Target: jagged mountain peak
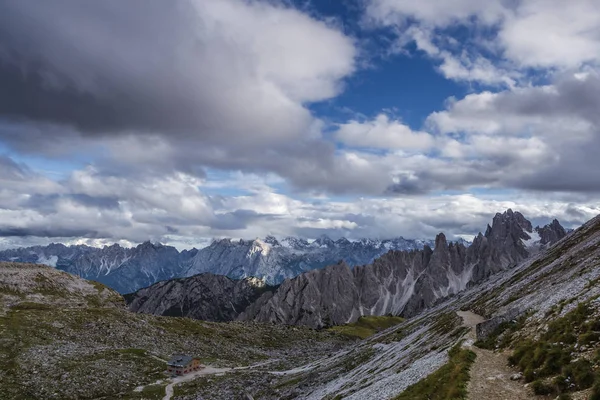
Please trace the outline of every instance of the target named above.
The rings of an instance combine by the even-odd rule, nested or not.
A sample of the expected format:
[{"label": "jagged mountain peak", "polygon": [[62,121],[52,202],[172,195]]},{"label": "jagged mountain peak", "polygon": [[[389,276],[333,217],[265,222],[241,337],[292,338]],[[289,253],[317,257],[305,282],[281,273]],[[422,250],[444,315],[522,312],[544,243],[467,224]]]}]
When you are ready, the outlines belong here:
[{"label": "jagged mountain peak", "polygon": [[330,237],[325,234],[324,234],[320,236],[312,243],[323,247],[330,247],[335,245],[335,243]]},{"label": "jagged mountain peak", "polygon": [[106,249],[118,249],[122,248],[119,243],[114,243],[110,245],[104,245],[103,248]]},{"label": "jagged mountain peak", "polygon": [[172,316],[182,316],[211,321],[229,321],[234,319],[250,304],[254,301],[264,292],[269,289],[264,281],[258,278],[250,277],[239,280],[234,280],[225,276],[206,273],[186,278],[163,281],[124,296],[130,310],[138,312]]},{"label": "jagged mountain peak", "polygon": [[546,246],[559,240],[567,234],[566,230],[560,223],[556,218],[552,222],[542,227],[536,227],[535,230],[539,237],[539,245]]},{"label": "jagged mountain peak", "polygon": [[174,248],[171,246],[167,246],[159,242],[153,242],[149,240],[147,240],[133,248],[139,250],[143,251],[154,250],[158,250],[168,248]]},{"label": "jagged mountain peak", "polygon": [[443,247],[447,247],[448,245],[446,237],[444,233],[438,233],[440,234],[436,235],[435,242],[435,249],[437,249]]},{"label": "jagged mountain peak", "polygon": [[295,249],[301,249],[305,248],[309,246],[309,242],[305,239],[291,236],[287,236],[280,241],[281,245],[284,246]]},{"label": "jagged mountain peak", "polygon": [[491,234],[498,233],[502,234],[506,232],[505,230],[512,230],[511,233],[532,232],[533,228],[531,222],[524,217],[520,212],[513,212],[513,210],[509,208],[508,210],[503,213],[497,213],[493,219],[491,229]]},{"label": "jagged mountain peak", "polygon": [[279,241],[277,240],[275,236],[269,235],[264,238],[263,242],[271,245],[272,246],[279,246],[281,245]]},{"label": "jagged mountain peak", "polygon": [[335,241],[335,244],[339,246],[343,246],[350,245],[352,242],[347,239],[348,238],[342,237]]},{"label": "jagged mountain peak", "polygon": [[250,247],[247,254],[247,258],[257,254],[262,254],[260,255],[266,256],[271,252],[273,245],[268,242],[264,241],[260,239],[255,239],[254,241],[250,242]]}]

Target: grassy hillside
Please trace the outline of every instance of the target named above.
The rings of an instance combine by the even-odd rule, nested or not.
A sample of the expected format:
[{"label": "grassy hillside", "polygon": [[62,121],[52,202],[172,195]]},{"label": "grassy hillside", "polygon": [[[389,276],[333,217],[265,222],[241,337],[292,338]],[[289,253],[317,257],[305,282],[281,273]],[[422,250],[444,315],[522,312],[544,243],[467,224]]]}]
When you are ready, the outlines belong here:
[{"label": "grassy hillside", "polygon": [[443,366],[435,372],[424,379],[413,385],[408,387],[405,391],[393,400],[459,400],[467,398],[467,384],[469,380],[469,370],[476,357],[475,353],[467,349],[461,348],[459,343],[449,351],[449,361]]},{"label": "grassy hillside", "polygon": [[354,323],[338,326],[333,326],[330,330],[351,338],[361,339],[365,339],[383,330],[399,324],[405,320],[401,317],[389,316],[362,316]]},{"label": "grassy hillside", "polygon": [[[164,379],[165,359],[176,353],[186,353],[200,357],[204,363],[216,366],[240,366],[272,360],[268,367],[273,370],[289,368],[335,350],[347,343],[345,339],[331,332],[320,332],[306,328],[240,323],[211,323],[183,318],[158,317],[131,313],[122,306],[122,299],[115,297],[113,292],[98,284],[87,282],[47,267],[23,265],[23,271],[15,271],[20,265],[0,264],[0,302],[2,309],[0,316],[0,399],[64,399],[68,398],[89,399],[117,399],[162,398],[164,385],[149,386],[142,392],[135,392],[135,388]],[[269,382],[254,373],[254,384],[267,386]],[[44,277],[21,284],[17,283],[37,275]]]}]

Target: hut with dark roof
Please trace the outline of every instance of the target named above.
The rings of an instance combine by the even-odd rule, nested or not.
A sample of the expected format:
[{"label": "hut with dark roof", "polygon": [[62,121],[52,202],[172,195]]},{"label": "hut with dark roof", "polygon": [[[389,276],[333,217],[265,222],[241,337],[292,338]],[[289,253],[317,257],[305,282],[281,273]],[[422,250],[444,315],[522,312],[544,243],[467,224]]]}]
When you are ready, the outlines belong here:
[{"label": "hut with dark roof", "polygon": [[176,354],[168,361],[167,366],[167,372],[178,375],[183,375],[195,371],[199,370],[201,367],[199,358],[181,354]]}]

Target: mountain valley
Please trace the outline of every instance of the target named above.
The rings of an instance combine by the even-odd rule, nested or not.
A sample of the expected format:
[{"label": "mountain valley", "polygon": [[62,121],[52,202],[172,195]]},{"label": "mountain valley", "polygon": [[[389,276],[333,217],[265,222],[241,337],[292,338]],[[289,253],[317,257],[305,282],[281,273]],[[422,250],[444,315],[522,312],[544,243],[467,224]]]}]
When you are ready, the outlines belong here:
[{"label": "mountain valley", "polygon": [[[294,278],[286,280],[279,286],[264,289],[262,295],[250,304],[244,303],[243,312],[238,312],[234,319],[308,326],[317,328],[354,322],[361,316],[368,315],[380,316],[389,315],[413,316],[436,303],[440,299],[453,295],[499,272],[510,268],[565,236],[566,232],[557,220],[546,226],[534,228],[520,213],[509,210],[502,214],[497,214],[484,234],[480,233],[469,248],[461,243],[448,242],[443,234],[438,235],[432,248],[426,244],[423,250],[399,251],[390,251],[378,258],[371,264],[351,268],[343,262],[301,274]],[[168,315],[166,310],[183,310],[189,308],[189,291],[170,291],[167,297],[163,294],[165,283],[146,288],[128,296],[131,310],[163,315]],[[193,285],[197,282],[216,279],[208,274],[176,281],[178,285]]]},{"label": "mountain valley", "polygon": [[[236,280],[204,274],[155,284],[127,297],[130,308],[135,301],[148,307],[138,313],[128,311],[116,291],[48,267],[7,263],[0,265],[2,354],[1,395],[8,399],[93,398],[162,399],[171,379],[163,373],[165,358],[176,352],[199,354],[205,364],[221,373],[205,375],[174,385],[174,399],[403,399],[424,399],[454,393],[461,398],[476,400],[470,393],[484,393],[492,400],[507,398],[550,398],[596,399],[600,392],[600,258],[600,216],[567,235],[557,222],[536,230],[519,212],[498,213],[484,234],[477,236],[471,247],[447,242],[440,234],[434,247],[404,252],[392,251],[371,264],[352,269],[340,264],[300,275],[272,288],[260,280]],[[405,305],[394,310],[405,318],[386,321],[383,311],[349,319],[353,312],[369,310],[364,293],[349,284],[361,289],[363,281],[383,287],[386,280],[366,279],[368,270],[375,277],[403,277],[395,282],[408,282],[405,277],[414,273],[419,302],[404,295]],[[215,319],[239,319],[228,322],[199,321],[220,308],[224,314],[212,314]],[[465,274],[459,286],[452,286],[450,274]],[[334,290],[331,299],[340,298],[340,306],[328,303],[327,290]],[[265,315],[289,316],[283,319],[261,318]],[[521,397],[509,397],[508,390],[516,390]],[[373,297],[376,302],[392,290]],[[453,375],[458,364],[463,372]],[[224,302],[232,302],[232,308],[223,307]],[[349,298],[349,309],[341,300]],[[221,300],[212,304],[212,295]],[[249,303],[242,314],[234,315]]]}]

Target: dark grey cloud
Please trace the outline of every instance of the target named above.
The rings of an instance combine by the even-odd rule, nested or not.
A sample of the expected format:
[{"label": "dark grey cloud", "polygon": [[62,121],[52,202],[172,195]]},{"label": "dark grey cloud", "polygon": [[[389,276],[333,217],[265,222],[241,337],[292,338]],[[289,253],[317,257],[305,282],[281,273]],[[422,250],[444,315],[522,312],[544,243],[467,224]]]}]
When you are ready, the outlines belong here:
[{"label": "dark grey cloud", "polygon": [[593,72],[588,75],[577,78],[572,74],[558,77],[550,91],[548,87],[527,88],[504,92],[495,99],[496,110],[501,113],[530,117],[535,116],[545,117],[550,116],[562,116],[570,118],[580,117],[600,127],[600,76]]},{"label": "dark grey cloud", "polygon": [[515,88],[497,93],[488,92],[468,95],[463,99],[450,101],[445,111],[430,114],[427,125],[443,134],[461,134],[458,148],[462,161],[450,158],[445,168],[425,168],[416,172],[416,176],[427,181],[439,182],[447,189],[467,189],[474,186],[521,189],[547,192],[600,193],[600,180],[595,172],[600,168],[600,159],[597,155],[600,148],[600,74],[593,70],[577,74],[571,72],[555,76],[553,82],[546,85]]},{"label": "dark grey cloud", "polygon": [[[52,0],[41,3],[5,1],[0,4],[0,84],[4,89],[0,98],[0,114],[8,118],[71,125],[83,134],[113,134],[129,130],[157,132],[187,132],[197,130],[207,131],[205,121],[214,116],[197,110],[209,100],[197,97],[208,87],[195,87],[185,83],[190,77],[185,69],[195,59],[191,58],[186,66],[177,53],[177,46],[196,45],[201,53],[204,45],[196,36],[194,24],[203,22],[189,17],[196,12],[188,0],[175,3],[135,0],[124,2],[110,0],[98,3],[83,4],[73,0]],[[194,80],[194,84],[203,84],[202,80]]]},{"label": "dark grey cloud", "polygon": [[433,186],[433,182],[415,177],[407,177],[403,176],[398,178],[398,182],[391,185],[386,189],[386,194],[395,195],[420,195],[425,194],[431,190]]},{"label": "dark grey cloud", "polygon": [[[287,76],[285,70],[275,70],[272,77],[265,77],[265,71],[276,67],[278,49],[267,48],[279,42],[265,43],[255,49],[245,48],[247,37],[237,37],[247,28],[249,35],[259,35],[260,20],[251,21],[247,18],[261,18],[253,2],[206,2],[191,0],[172,2],[137,0],[126,1],[108,0],[87,5],[75,0],[49,0],[42,3],[5,1],[0,3],[0,83],[4,89],[0,97],[0,114],[7,118],[71,126],[83,135],[118,135],[124,132],[156,133],[200,140],[204,144],[216,143],[235,147],[303,137],[313,120],[301,103],[311,98],[328,97],[325,88],[333,86],[353,69],[354,51],[351,42],[336,31],[282,7],[261,7],[265,23],[278,12],[280,18],[305,29],[304,36],[322,34],[324,45],[339,45],[332,52],[341,51],[339,61],[316,59],[298,72],[305,79],[302,87],[294,75]],[[299,42],[297,50],[279,55],[287,57],[313,56],[310,47]],[[294,40],[296,26],[291,26],[290,40]],[[262,28],[269,29],[269,24],[262,24]]]},{"label": "dark grey cloud", "polygon": [[22,203],[22,207],[28,209],[34,209],[45,214],[53,213],[56,212],[57,201],[62,200],[70,201],[87,208],[101,210],[115,210],[119,208],[119,198],[117,197],[96,196],[96,197],[85,194],[72,193],[60,194],[41,194],[35,193],[28,196],[26,200]]},{"label": "dark grey cloud", "polygon": [[276,218],[278,216],[271,214],[260,214],[253,210],[239,209],[232,212],[229,212],[216,215],[210,226],[217,231],[232,231],[246,229],[251,223],[260,223],[261,220]]},{"label": "dark grey cloud", "polygon": [[67,238],[94,238],[98,237],[98,232],[86,228],[74,229],[58,227],[54,228],[44,227],[37,228],[35,227],[27,228],[4,226],[0,226],[0,237],[37,237],[54,238],[58,237]]},{"label": "dark grey cloud", "polygon": [[[58,147],[80,152],[83,138],[96,144],[87,150],[95,159],[103,148],[108,150],[98,162],[107,173],[134,176],[180,172],[202,177],[206,167],[253,172],[275,172],[300,189],[308,188],[336,192],[361,191],[348,184],[357,173],[336,159],[335,146],[319,138],[320,126],[305,105],[310,102],[327,99],[337,94],[342,79],[353,72],[356,53],[352,40],[329,26],[276,2],[201,1],[109,0],[85,5],[76,0],[49,0],[42,3],[0,1],[0,87],[7,88],[0,93],[0,119],[11,128],[0,129],[0,139],[21,152],[55,153]],[[361,185],[372,191],[381,191],[383,183],[373,184],[373,171],[369,171]],[[322,58],[324,49],[330,57]]]},{"label": "dark grey cloud", "polygon": [[600,75],[593,72],[584,77],[576,78],[572,76],[559,79],[552,91],[539,89],[523,91],[523,95],[512,95],[508,93],[498,98],[498,111],[522,116],[554,119],[562,117],[575,127],[581,126],[584,121],[588,124],[586,137],[572,137],[568,124],[562,133],[555,133],[560,139],[549,137],[547,140],[555,154],[554,160],[531,171],[519,180],[509,179],[507,183],[520,188],[552,192],[600,192],[600,176],[596,173],[600,167],[600,104]]}]

